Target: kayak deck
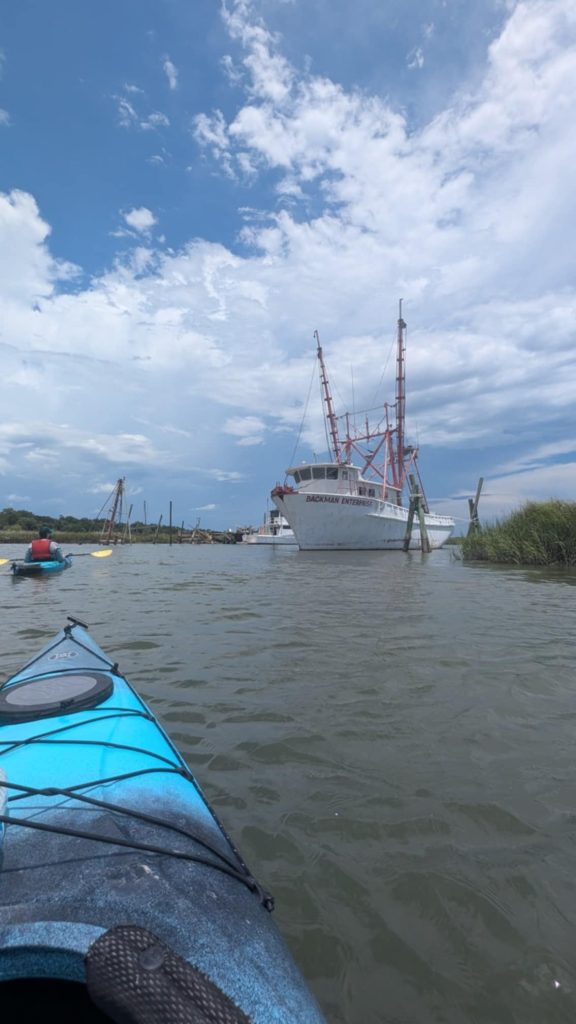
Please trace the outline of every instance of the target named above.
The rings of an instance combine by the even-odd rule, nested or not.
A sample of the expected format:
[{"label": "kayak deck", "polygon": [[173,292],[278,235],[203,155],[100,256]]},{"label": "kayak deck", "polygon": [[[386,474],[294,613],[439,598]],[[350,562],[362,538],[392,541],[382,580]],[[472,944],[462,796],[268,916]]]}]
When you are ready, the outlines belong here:
[{"label": "kayak deck", "polygon": [[72,565],[72,559],[66,556],[63,561],[50,560],[29,562],[21,561],[22,562],[14,561],[11,565],[11,571],[14,576],[35,576],[58,573],[63,571]]},{"label": "kayak deck", "polygon": [[0,845],[0,982],[18,978],[56,978],[85,985],[91,957],[106,935],[118,947],[120,926],[131,926],[131,943],[156,943],[166,963],[175,956],[181,973],[192,969],[211,982],[252,1024],[320,1024],[322,1017],[271,919],[271,897],[259,886],[206,801],[189,769],[144,703],[83,628],[69,625],[52,644],[0,688],[0,789],[8,796],[0,822],[5,826]]}]

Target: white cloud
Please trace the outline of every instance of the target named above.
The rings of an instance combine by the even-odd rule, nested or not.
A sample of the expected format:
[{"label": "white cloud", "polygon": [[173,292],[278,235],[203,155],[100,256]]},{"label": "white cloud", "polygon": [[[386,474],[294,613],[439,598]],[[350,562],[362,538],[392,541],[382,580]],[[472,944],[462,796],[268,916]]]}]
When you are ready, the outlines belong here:
[{"label": "white cloud", "polygon": [[155,111],[140,121],[139,126],[142,131],[152,131],[164,127],[168,127],[170,124],[169,118],[164,113]]},{"label": "white cloud", "polygon": [[245,475],[237,471],[230,471],[218,469],[213,469],[209,471],[208,475],[220,482],[231,483],[239,483],[245,479]]},{"label": "white cloud", "polygon": [[242,81],[243,73],[236,65],[230,55],[225,55],[221,60],[221,65],[230,83],[237,86]]},{"label": "white cloud", "polygon": [[223,428],[223,432],[238,438],[237,443],[244,446],[251,446],[261,444],[266,430],[266,425],[263,419],[252,416],[244,417],[233,417],[225,421]]},{"label": "white cloud", "polygon": [[139,232],[144,233],[148,233],[157,222],[157,219],[149,209],[145,207],[134,208],[123,215],[125,221],[130,227]]},{"label": "white cloud", "polygon": [[169,57],[165,57],[163,61],[163,70],[168,81],[169,87],[173,91],[178,88],[178,76],[179,74],[177,69]]},{"label": "white cloud", "polygon": [[[118,121],[121,127],[128,129],[134,128],[141,131],[154,131],[171,125],[169,119],[163,112],[155,111],[147,115],[142,115],[138,113],[133,103],[129,101],[125,95],[113,97],[117,105]],[[142,90],[129,89],[132,94],[140,92]]]},{"label": "white cloud", "polygon": [[255,17],[251,5],[245,0],[236,0],[229,8],[222,6],[223,17],[232,38],[241,42],[246,52],[243,63],[249,75],[251,93],[255,98],[276,102],[280,102],[286,98],[291,88],[294,78],[294,72],[288,61],[277,51],[278,39],[267,30],[262,20]]},{"label": "white cloud", "polygon": [[129,128],[138,123],[138,116],[132,104],[124,97],[116,97],[119,123],[123,127]]},{"label": "white cloud", "polygon": [[[286,466],[298,430],[317,451],[325,446],[318,390],[305,406],[315,365],[312,329],[319,328],[340,412],[353,385],[356,410],[374,406],[382,369],[393,346],[397,296],[406,296],[409,433],[445,451],[448,461],[465,446],[488,450],[486,472],[495,501],[516,500],[525,493],[568,486],[571,433],[565,426],[576,402],[576,302],[572,240],[576,211],[572,169],[576,161],[576,134],[569,130],[572,98],[576,93],[576,13],[569,0],[525,0],[514,7],[500,37],[492,43],[484,77],[421,130],[409,129],[404,114],[383,99],[292,68],[280,52],[280,40],[267,31],[244,0],[224,12],[225,22],[241,54],[244,101],[227,119],[221,111],[198,114],[193,125],[197,141],[228,175],[263,176],[279,206],[259,211],[255,191],[238,252],[198,238],[170,251],[150,237],[157,218],[144,206],[124,213],[125,226],[143,243],[81,289],[65,289],[70,268],[51,257],[49,228],[31,195],[0,196],[0,286],[4,303],[2,335],[5,391],[0,449],[5,471],[34,461],[41,473],[64,451],[76,467],[84,459],[144,467],[174,464],[214,485],[246,481],[249,448],[280,439],[278,473]],[[50,395],[46,418],[71,418],[67,433],[21,425],[22,407],[32,423],[40,392]],[[119,392],[103,434],[99,395],[108,395],[112,378]],[[140,128],[146,121],[123,96],[126,127]],[[387,369],[385,397],[394,400],[394,355]],[[190,468],[190,433],[203,458]]]},{"label": "white cloud", "polygon": [[116,487],[116,481],[112,482],[102,483],[97,484],[92,487],[88,488],[88,493],[93,494],[107,494],[111,495]]},{"label": "white cloud", "polygon": [[407,62],[408,69],[421,69],[425,63],[423,51],[421,47],[418,47],[408,55]]},{"label": "white cloud", "polygon": [[37,204],[32,196],[21,191],[15,190],[8,194],[0,194],[0,275],[1,291],[4,308],[4,323],[5,329],[11,309],[20,309],[22,305],[32,304],[53,294],[56,283],[68,280],[78,271],[72,264],[54,259],[50,254],[47,243],[51,230],[49,226],[40,216]]},{"label": "white cloud", "polygon": [[0,126],[10,126],[11,122],[10,114],[4,109],[0,107]]}]

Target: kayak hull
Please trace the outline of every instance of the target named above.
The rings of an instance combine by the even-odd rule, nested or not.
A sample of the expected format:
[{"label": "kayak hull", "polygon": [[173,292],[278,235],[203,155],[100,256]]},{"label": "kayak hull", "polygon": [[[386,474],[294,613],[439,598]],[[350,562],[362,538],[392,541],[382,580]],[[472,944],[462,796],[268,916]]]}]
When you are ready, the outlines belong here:
[{"label": "kayak hull", "polygon": [[6,780],[5,830],[0,845],[0,982],[18,978],[57,978],[84,983],[94,944],[128,925],[140,935],[152,935],[189,969],[197,970],[255,1024],[320,1024],[323,1018],[272,920],[269,896],[260,888],[209,805],[185,763],[141,699],[84,629],[74,625],[61,633],[53,643],[0,688],[0,768]]},{"label": "kayak hull", "polygon": [[33,576],[50,575],[61,572],[72,566],[72,558],[66,557],[63,561],[49,560],[45,561],[25,562],[13,562],[11,566],[11,571],[14,576]]}]

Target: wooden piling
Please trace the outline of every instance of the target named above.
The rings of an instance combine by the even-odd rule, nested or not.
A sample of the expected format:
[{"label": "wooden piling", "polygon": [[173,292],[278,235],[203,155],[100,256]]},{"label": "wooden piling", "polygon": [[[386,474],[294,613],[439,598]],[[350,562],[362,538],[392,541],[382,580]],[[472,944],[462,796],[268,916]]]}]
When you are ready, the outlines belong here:
[{"label": "wooden piling", "polygon": [[468,499],[470,520],[467,536],[480,529],[480,524],[478,512],[478,508],[480,496],[484,480],[484,478],[480,478],[478,484],[475,497],[474,499],[470,498]]},{"label": "wooden piling", "polygon": [[408,518],[403,546],[404,552],[409,550],[415,515],[418,516],[420,530],[421,546],[421,550],[426,553],[431,552],[431,545],[427,531],[425,519],[425,506],[422,492],[414,474],[409,474],[410,496]]}]

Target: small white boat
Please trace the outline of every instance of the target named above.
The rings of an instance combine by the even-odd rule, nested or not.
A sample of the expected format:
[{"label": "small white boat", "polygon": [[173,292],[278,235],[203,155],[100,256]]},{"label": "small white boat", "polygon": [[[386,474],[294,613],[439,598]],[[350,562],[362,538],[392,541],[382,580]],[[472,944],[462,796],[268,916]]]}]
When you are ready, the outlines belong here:
[{"label": "small white boat", "polygon": [[266,545],[297,545],[297,541],[293,531],[285,517],[275,508],[265,513],[263,525],[253,531],[245,532],[242,537],[242,543]]}]

